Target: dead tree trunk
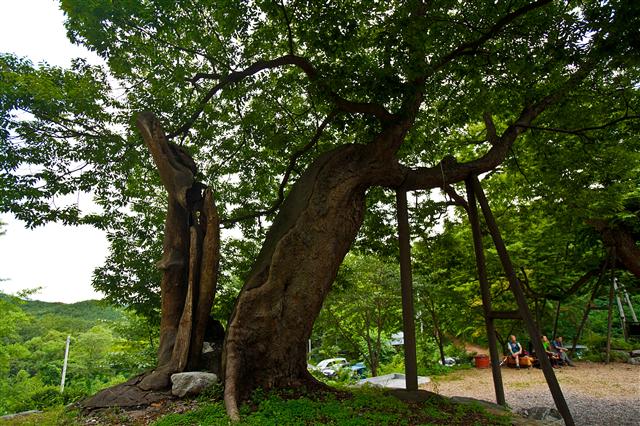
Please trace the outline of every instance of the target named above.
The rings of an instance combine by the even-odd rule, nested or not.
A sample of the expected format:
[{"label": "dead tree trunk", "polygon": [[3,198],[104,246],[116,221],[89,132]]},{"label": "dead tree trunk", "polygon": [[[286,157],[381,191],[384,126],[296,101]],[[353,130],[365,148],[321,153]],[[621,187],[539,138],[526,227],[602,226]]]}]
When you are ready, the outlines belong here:
[{"label": "dead tree trunk", "polygon": [[145,390],[160,390],[168,387],[170,375],[195,366],[199,363],[205,329],[214,298],[219,258],[219,221],[211,190],[203,190],[204,186],[195,180],[196,166],[192,158],[184,149],[169,142],[166,138],[159,122],[152,113],[140,113],[137,118],[137,124],[159,172],[161,180],[168,194],[168,203],[162,259],[157,264],[163,272],[161,287],[161,297],[162,309],[157,368],[140,382],[139,387]]}]

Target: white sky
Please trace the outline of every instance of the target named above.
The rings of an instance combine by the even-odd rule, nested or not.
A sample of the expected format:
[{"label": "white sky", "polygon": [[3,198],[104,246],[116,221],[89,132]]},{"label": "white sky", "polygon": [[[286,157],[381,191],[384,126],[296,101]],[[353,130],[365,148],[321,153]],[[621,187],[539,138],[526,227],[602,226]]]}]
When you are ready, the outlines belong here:
[{"label": "white sky", "polygon": [[[7,223],[5,236],[0,236],[0,278],[8,280],[0,282],[0,291],[14,293],[20,290],[43,286],[43,290],[31,298],[39,300],[69,303],[84,300],[102,298],[101,294],[94,291],[90,283],[93,269],[103,263],[107,254],[108,244],[104,233],[88,226],[76,227],[67,227],[57,224],[51,224],[31,230],[25,229],[24,224],[9,215],[0,215],[0,220]],[[0,51],[28,57],[35,63],[45,61],[49,64],[66,67],[70,65],[71,58],[84,57],[91,63],[99,63],[100,59],[94,54],[81,47],[73,45],[68,41],[63,24],[64,16],[55,0],[0,0]],[[81,201],[81,206],[90,207],[90,201]]]}]

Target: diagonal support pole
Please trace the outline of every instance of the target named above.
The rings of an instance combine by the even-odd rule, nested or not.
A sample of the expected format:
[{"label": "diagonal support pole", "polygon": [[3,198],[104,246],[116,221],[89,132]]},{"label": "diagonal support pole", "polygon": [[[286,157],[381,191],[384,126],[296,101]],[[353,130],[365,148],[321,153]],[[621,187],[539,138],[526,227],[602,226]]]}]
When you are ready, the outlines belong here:
[{"label": "diagonal support pole", "polygon": [[471,225],[478,276],[480,284],[483,306],[485,322],[488,340],[494,387],[496,396],[496,400],[499,405],[506,406],[506,403],[498,353],[494,320],[495,315],[492,311],[491,295],[490,288],[487,276],[485,259],[475,194],[474,194],[471,182],[467,180],[466,185],[467,191],[468,207],[467,211],[469,219]]},{"label": "diagonal support pole", "polygon": [[544,355],[545,353],[540,337],[540,332],[532,316],[526,301],[525,296],[517,277],[499,230],[498,226],[488,204],[486,197],[476,176],[470,176],[470,180],[475,194],[481,207],[486,223],[491,235],[498,253],[512,291],[514,295],[532,341],[546,380],[555,403],[567,426],[574,426],[575,424],[548,357]]},{"label": "diagonal support pole", "polygon": [[411,262],[408,213],[406,191],[399,188],[396,192],[399,244],[401,285],[404,345],[406,391],[414,391],[418,390],[416,345],[414,315],[413,291],[412,282]]}]

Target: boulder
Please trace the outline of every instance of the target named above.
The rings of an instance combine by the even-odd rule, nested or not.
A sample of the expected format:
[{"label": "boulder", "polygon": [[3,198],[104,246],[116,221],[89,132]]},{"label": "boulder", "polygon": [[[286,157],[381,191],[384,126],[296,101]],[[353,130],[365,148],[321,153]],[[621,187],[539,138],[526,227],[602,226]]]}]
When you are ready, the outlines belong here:
[{"label": "boulder", "polygon": [[640,349],[635,349],[637,350],[632,350],[630,354],[632,358],[633,357],[640,357]]},{"label": "boulder", "polygon": [[629,352],[621,350],[611,350],[611,360],[617,362],[628,362],[630,358],[629,353]]},{"label": "boulder", "polygon": [[200,393],[205,389],[218,381],[218,379],[216,375],[212,373],[200,372],[186,372],[182,373],[178,373],[171,375],[172,388],[171,392],[173,396],[183,397],[189,395],[196,395]]},{"label": "boulder", "polygon": [[633,357],[628,360],[628,363],[634,365],[640,365],[640,356],[638,357]]},{"label": "boulder", "polygon": [[565,425],[561,415],[555,408],[543,407],[531,407],[529,408],[524,408],[517,411],[517,413],[523,417],[530,419],[538,420],[543,422],[543,424],[552,425]]}]

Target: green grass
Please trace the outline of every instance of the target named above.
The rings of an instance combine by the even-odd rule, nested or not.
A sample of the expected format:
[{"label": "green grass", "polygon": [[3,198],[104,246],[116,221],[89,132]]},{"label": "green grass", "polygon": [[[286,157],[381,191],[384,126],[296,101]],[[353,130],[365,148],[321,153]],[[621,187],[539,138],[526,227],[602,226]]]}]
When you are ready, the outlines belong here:
[{"label": "green grass", "polygon": [[0,420],[0,426],[47,426],[52,425],[73,426],[85,424],[78,419],[78,411],[66,409],[62,406],[58,406],[56,407],[49,408],[40,413],[32,414],[21,416],[6,420]]},{"label": "green grass", "polygon": [[[422,403],[408,403],[384,394],[381,390],[365,388],[348,393],[323,393],[310,395],[287,393],[268,393],[256,392],[250,402],[241,408],[241,425],[343,425],[348,426],[369,425],[510,425],[510,417],[490,414],[478,405],[470,405],[454,404],[445,399],[438,398]],[[222,401],[215,402],[202,402],[196,410],[182,414],[169,414],[156,421],[155,426],[194,425],[229,425]]]},{"label": "green grass", "polygon": [[[444,398],[437,397],[422,403],[404,402],[386,394],[382,390],[375,388],[364,388],[356,390],[307,394],[294,390],[268,393],[260,391],[255,392],[250,400],[240,410],[242,419],[239,425],[261,426],[290,425],[294,426],[321,425],[359,426],[372,425],[510,425],[510,415],[493,415],[477,404],[455,404]],[[202,395],[197,399],[198,403],[197,408],[189,412],[167,414],[154,421],[153,426],[226,425],[232,424],[226,414],[218,389],[212,389],[207,398]],[[67,410],[62,407],[57,407],[43,412],[0,422],[0,426],[8,425],[15,426],[43,426],[54,425],[75,426],[85,424],[84,419],[78,415],[77,410]],[[100,425],[130,424],[126,412],[119,410],[106,410],[99,415]]]}]

